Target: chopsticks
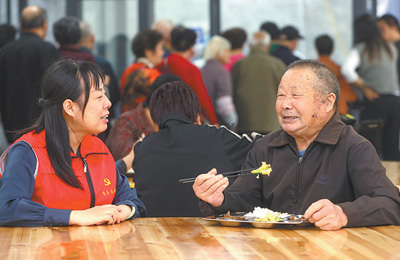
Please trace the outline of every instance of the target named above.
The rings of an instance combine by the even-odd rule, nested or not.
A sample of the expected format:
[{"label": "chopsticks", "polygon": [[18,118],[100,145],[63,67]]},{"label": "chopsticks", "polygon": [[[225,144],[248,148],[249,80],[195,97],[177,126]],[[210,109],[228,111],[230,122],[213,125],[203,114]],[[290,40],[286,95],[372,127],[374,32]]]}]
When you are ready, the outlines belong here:
[{"label": "chopsticks", "polygon": [[[258,167],[254,168],[247,169],[239,170],[229,172],[221,173],[220,174],[227,178],[236,177],[246,176],[255,175],[252,173],[248,171],[250,171],[260,168]],[[193,178],[180,179],[179,182],[180,183],[190,183],[194,182],[197,177],[193,177]],[[246,172],[248,173],[245,173]]]}]

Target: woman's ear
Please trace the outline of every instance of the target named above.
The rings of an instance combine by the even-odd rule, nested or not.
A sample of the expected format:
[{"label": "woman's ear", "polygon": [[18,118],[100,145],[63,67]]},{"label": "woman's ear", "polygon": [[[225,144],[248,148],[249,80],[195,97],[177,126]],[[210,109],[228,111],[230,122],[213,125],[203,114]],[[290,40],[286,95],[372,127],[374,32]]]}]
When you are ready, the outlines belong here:
[{"label": "woman's ear", "polygon": [[150,56],[151,58],[154,52],[150,49],[145,49],[144,52],[146,58],[149,59]]},{"label": "woman's ear", "polygon": [[72,100],[68,99],[66,99],[65,101],[64,99],[63,105],[63,109],[66,114],[72,117],[75,115],[77,108],[76,110],[75,104]]}]

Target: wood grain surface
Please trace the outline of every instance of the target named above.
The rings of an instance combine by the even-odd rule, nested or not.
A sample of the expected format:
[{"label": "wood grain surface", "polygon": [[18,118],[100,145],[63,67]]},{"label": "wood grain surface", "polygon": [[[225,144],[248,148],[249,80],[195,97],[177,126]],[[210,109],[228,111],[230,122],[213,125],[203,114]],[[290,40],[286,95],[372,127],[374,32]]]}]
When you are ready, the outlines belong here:
[{"label": "wood grain surface", "polygon": [[381,161],[383,165],[386,169],[386,174],[391,181],[396,185],[399,186],[400,184],[400,162],[396,161]]},{"label": "wood grain surface", "polygon": [[262,229],[250,226],[236,227],[229,227],[197,218],[140,218],[110,226],[70,227],[34,227],[0,228],[0,259],[108,259],[112,260],[127,259],[277,259],[400,259],[400,226],[384,226],[365,228],[348,228],[337,231],[322,231],[314,227],[308,228]]}]

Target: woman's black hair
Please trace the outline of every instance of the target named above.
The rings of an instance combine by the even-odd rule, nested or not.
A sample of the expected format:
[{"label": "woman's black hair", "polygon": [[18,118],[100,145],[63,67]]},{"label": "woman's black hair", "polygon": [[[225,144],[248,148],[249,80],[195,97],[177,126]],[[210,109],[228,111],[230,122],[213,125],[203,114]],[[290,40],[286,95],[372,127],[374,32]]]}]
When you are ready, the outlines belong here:
[{"label": "woman's black hair", "polygon": [[172,30],[171,35],[171,44],[174,50],[178,52],[184,52],[190,49],[195,43],[197,37],[196,33],[192,30],[184,27],[182,26],[177,26]]},{"label": "woman's black hair", "polygon": [[20,132],[20,134],[32,131],[38,133],[45,129],[46,133],[46,143],[48,155],[52,166],[57,176],[65,183],[73,187],[83,189],[80,182],[76,177],[71,165],[69,130],[63,115],[63,102],[68,99],[79,104],[82,110],[82,117],[88,102],[91,89],[93,86],[97,91],[100,87],[102,82],[104,83],[105,77],[100,67],[90,62],[80,61],[76,61],[68,59],[58,61],[50,65],[45,72],[41,82],[42,97],[39,101],[43,108],[41,115],[38,119],[31,127]]},{"label": "woman's black hair", "polygon": [[243,48],[244,43],[245,43],[247,38],[247,34],[245,30],[241,28],[237,27],[233,28],[232,28],[222,33],[221,36],[227,39],[231,44],[231,46],[232,50],[239,49]]},{"label": "woman's black hair", "polygon": [[154,30],[147,29],[140,32],[136,35],[132,41],[131,47],[133,54],[137,57],[135,58],[145,57],[145,50],[148,49],[154,51],[158,43],[159,43],[163,40],[163,36],[161,34]]},{"label": "woman's black hair", "polygon": [[400,31],[399,23],[397,19],[397,18],[390,14],[386,14],[384,15],[377,20],[379,21],[383,21],[388,25],[391,27],[394,26]]},{"label": "woman's black hair", "polygon": [[172,113],[179,113],[184,115],[190,120],[194,123],[197,117],[200,112],[200,104],[198,99],[196,95],[192,89],[182,81],[176,81],[167,83],[158,88],[152,95],[150,101],[150,105],[149,107],[151,116],[155,124],[161,127],[161,121],[167,114]]},{"label": "woman's black hair", "polygon": [[265,22],[260,26],[260,30],[263,30],[269,33],[271,37],[271,40],[275,40],[279,39],[280,31],[277,25],[273,22]]},{"label": "woman's black hair", "polygon": [[363,14],[357,18],[354,22],[354,44],[365,43],[366,47],[364,51],[367,55],[370,62],[371,61],[376,58],[381,59],[379,49],[383,47],[386,52],[388,53],[391,58],[393,58],[393,54],[387,42],[383,38],[380,31],[378,26],[377,26],[375,18],[368,14]]}]

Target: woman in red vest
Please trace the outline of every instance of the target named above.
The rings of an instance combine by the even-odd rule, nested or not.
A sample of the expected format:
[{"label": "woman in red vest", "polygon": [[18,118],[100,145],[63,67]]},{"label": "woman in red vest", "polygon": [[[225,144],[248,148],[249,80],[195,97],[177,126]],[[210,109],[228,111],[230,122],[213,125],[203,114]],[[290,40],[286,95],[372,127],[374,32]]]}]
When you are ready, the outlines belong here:
[{"label": "woman in red vest", "polygon": [[0,170],[0,226],[34,226],[110,224],[119,223],[124,220],[145,215],[145,206],[138,198],[135,189],[131,189],[127,178],[118,172],[113,158],[106,146],[96,135],[106,130],[111,103],[104,93],[104,74],[98,66],[89,62],[64,60],[53,63],[47,70],[42,80],[42,97],[39,102],[43,105],[42,114],[33,126],[23,132],[24,134],[11,145],[1,157]]}]

